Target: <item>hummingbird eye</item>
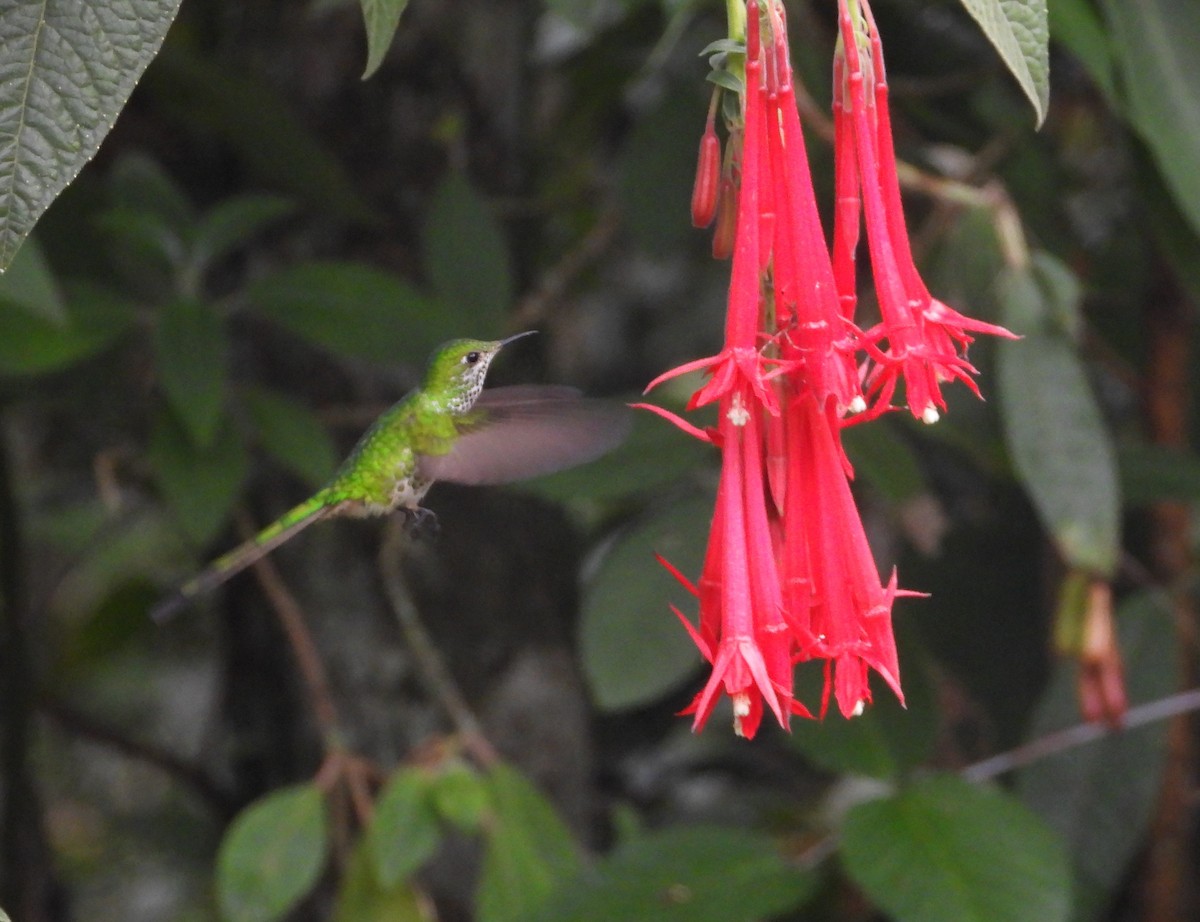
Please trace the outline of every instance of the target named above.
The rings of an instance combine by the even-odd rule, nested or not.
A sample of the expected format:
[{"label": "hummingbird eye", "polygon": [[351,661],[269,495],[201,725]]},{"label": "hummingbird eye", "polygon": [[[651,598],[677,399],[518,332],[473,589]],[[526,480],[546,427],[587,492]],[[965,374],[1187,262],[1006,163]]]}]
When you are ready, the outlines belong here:
[{"label": "hummingbird eye", "polygon": [[476,351],[471,351],[464,356],[464,360],[467,364],[472,365],[476,364],[480,360],[481,356],[480,352]]}]

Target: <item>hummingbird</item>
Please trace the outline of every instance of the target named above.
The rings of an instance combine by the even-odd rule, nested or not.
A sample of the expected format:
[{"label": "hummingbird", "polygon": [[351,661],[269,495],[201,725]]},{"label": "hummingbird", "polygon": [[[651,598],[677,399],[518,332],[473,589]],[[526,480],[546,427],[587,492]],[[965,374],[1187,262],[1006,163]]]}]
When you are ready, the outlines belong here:
[{"label": "hummingbird", "polygon": [[537,476],[590,461],[617,446],[628,433],[631,422],[625,406],[581,397],[576,389],[562,386],[522,385],[482,389],[491,362],[506,345],[537,332],[528,331],[497,341],[458,339],[443,344],[434,352],[422,383],[377,418],[326,485],[184,583],[150,612],[155,620],[165,620],[201,594],[211,591],[317,521],[335,517],[371,517],[402,510],[418,524],[436,516],[419,504],[435,480],[477,485],[505,483]]}]

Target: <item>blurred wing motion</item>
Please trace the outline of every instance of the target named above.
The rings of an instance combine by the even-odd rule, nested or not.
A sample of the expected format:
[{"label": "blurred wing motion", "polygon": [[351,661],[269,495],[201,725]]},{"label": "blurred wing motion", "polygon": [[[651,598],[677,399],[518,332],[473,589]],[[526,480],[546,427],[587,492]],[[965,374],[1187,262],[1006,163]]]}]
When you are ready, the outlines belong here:
[{"label": "blurred wing motion", "polygon": [[577,390],[567,387],[523,385],[484,390],[472,408],[478,412],[478,423],[465,427],[447,454],[422,456],[417,464],[421,475],[428,478],[472,485],[500,484],[539,476],[591,461],[619,445],[631,429],[631,412],[622,404],[582,398]]}]

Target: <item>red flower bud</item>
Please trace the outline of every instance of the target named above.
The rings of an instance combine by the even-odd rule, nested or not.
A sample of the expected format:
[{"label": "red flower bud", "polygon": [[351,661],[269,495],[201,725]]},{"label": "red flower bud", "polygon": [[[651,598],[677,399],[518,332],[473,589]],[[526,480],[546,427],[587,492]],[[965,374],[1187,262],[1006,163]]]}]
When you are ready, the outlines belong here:
[{"label": "red flower bud", "polygon": [[720,180],[721,151],[719,141],[710,121],[703,135],[700,144],[696,174],[691,203],[691,214],[693,226],[700,228],[707,227],[712,222],[717,210],[718,191]]},{"label": "red flower bud", "polygon": [[714,229],[712,243],[712,254],[715,259],[728,259],[732,253],[736,235],[738,203],[738,189],[731,176],[722,176],[716,210],[716,225]]}]

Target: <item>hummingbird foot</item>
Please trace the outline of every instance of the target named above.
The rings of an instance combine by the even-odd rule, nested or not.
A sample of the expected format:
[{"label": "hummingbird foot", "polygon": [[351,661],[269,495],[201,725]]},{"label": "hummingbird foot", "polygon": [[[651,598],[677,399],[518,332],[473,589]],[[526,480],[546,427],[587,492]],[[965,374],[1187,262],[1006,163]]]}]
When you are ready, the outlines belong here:
[{"label": "hummingbird foot", "polygon": [[435,513],[427,508],[418,506],[411,509],[405,509],[406,525],[409,536],[418,539],[428,536],[431,540],[436,538],[440,532],[440,524]]}]

